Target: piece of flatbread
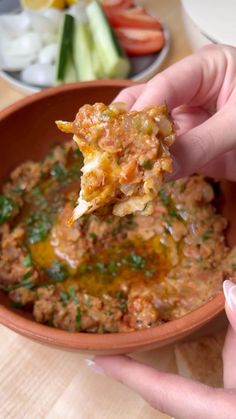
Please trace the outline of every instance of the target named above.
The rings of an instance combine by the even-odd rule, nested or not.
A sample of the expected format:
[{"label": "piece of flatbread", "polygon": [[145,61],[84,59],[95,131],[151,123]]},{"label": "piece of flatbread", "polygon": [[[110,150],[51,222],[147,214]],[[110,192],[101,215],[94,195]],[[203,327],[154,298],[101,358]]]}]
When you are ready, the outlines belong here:
[{"label": "piece of flatbread", "polygon": [[174,125],[165,105],[161,106],[151,106],[139,112],[133,111],[128,112],[124,103],[114,103],[108,106],[100,102],[93,105],[85,105],[80,108],[73,123],[60,121],[56,121],[58,128],[65,133],[73,133],[76,142],[84,157],[84,165],[82,169],[81,189],[77,205],[73,214],[74,221],[86,213],[90,213],[102,207],[110,205],[111,212],[115,215],[122,216],[138,211],[150,214],[152,210],[152,202],[156,197],[163,181],[164,173],[172,171],[172,160],[168,149],[174,140]]},{"label": "piece of flatbread", "polygon": [[222,352],[225,336],[225,331],[222,331],[215,334],[202,337],[196,340],[177,344],[175,347],[175,356],[178,373],[182,376],[196,380],[213,387],[223,387],[223,373]]}]

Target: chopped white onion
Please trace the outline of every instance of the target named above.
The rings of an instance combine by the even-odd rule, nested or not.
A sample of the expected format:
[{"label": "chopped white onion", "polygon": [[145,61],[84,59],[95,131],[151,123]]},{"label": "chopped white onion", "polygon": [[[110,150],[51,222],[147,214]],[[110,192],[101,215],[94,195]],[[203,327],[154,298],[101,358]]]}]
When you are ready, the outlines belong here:
[{"label": "chopped white onion", "polygon": [[24,69],[21,73],[21,77],[22,81],[31,85],[37,85],[35,86],[45,87],[52,86],[54,82],[55,72],[55,66],[54,66],[50,64],[44,64],[38,63],[30,66]]},{"label": "chopped white onion", "polygon": [[34,55],[22,56],[16,56],[12,55],[8,56],[5,52],[4,56],[1,51],[0,54],[0,70],[11,71],[18,71],[22,70],[28,66],[35,60],[35,56]]},{"label": "chopped white onion", "polygon": [[58,35],[54,33],[53,33],[46,32],[41,34],[42,38],[43,46],[47,46],[48,44],[57,43],[58,39]]},{"label": "chopped white onion", "polygon": [[57,31],[58,27],[53,21],[45,16],[43,16],[38,13],[30,12],[29,11],[27,12],[31,23],[31,25],[34,31],[41,33],[46,33],[44,32],[50,33],[54,33]]},{"label": "chopped white onion", "polygon": [[14,39],[9,40],[5,40],[5,42],[4,49],[2,44],[2,49],[6,50],[7,55],[24,56],[26,56],[32,54],[37,55],[42,47],[42,40],[41,36],[37,33],[33,32],[28,32]]},{"label": "chopped white onion", "polygon": [[57,9],[53,8],[49,8],[42,12],[41,11],[41,15],[45,16],[46,17],[52,21],[58,26],[59,26],[63,19],[64,13],[61,11]]},{"label": "chopped white onion", "polygon": [[52,64],[55,62],[57,54],[57,51],[58,47],[56,43],[53,43],[46,46],[40,51],[38,59],[38,62],[44,64]]},{"label": "chopped white onion", "polygon": [[69,8],[67,12],[67,13],[71,15],[79,22],[87,22],[88,20],[87,14],[86,11],[86,4],[82,1],[78,3],[77,3]]},{"label": "chopped white onion", "polygon": [[6,32],[10,37],[15,37],[13,36],[21,35],[26,32],[30,30],[31,25],[29,17],[26,12],[22,12],[14,15],[15,14],[4,14],[0,16],[0,28]]},{"label": "chopped white onion", "polygon": [[38,54],[42,47],[42,41],[40,35],[32,32],[28,32],[14,39],[6,37],[6,34],[0,38],[0,44],[1,68],[5,70],[12,71],[17,71],[23,69],[36,60]]}]

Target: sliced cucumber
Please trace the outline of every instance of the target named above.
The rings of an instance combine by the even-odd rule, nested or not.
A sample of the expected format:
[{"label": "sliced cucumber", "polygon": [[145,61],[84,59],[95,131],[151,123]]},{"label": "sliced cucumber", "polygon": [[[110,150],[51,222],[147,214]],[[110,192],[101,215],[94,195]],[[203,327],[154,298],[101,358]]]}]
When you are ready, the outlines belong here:
[{"label": "sliced cucumber", "polygon": [[74,19],[71,15],[65,14],[63,21],[59,39],[57,61],[55,82],[56,84],[73,82],[77,80],[77,77],[73,61],[73,48],[74,26]]},{"label": "sliced cucumber", "polygon": [[130,68],[130,64],[128,59],[121,48],[112,29],[109,24],[105,16],[101,7],[97,1],[93,0],[86,8],[91,29],[96,48],[100,58],[101,62],[104,63],[104,67],[107,77],[112,78],[125,78],[129,74]]},{"label": "sliced cucumber", "polygon": [[98,52],[94,42],[93,40],[92,58],[93,67],[95,74],[98,79],[103,79],[107,77],[106,70],[105,72],[104,66],[101,59],[99,52]]},{"label": "sliced cucumber", "polygon": [[93,42],[90,30],[89,24],[80,22],[75,25],[74,40],[74,47],[73,51],[74,59],[77,75],[79,76],[79,80],[83,81],[90,80],[96,80],[96,75],[93,66],[92,49],[93,51]]}]

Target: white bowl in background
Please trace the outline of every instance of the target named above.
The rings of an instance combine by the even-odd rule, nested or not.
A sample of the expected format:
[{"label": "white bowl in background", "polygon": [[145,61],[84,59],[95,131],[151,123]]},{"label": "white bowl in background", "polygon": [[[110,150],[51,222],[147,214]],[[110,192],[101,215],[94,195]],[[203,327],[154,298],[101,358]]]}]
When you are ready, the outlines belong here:
[{"label": "white bowl in background", "polygon": [[236,18],[236,0],[182,0],[183,20],[186,32],[193,50],[196,50],[205,45],[211,43],[218,43],[236,46],[236,26],[235,22]]}]

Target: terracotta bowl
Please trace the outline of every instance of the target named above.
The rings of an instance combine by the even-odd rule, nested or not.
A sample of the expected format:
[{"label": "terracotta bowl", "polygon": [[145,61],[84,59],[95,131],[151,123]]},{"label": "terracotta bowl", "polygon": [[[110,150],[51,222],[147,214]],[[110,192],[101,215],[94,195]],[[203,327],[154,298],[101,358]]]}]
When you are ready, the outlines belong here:
[{"label": "terracotta bowl", "polygon": [[[54,121],[58,119],[73,120],[75,113],[81,105],[98,101],[109,103],[121,89],[131,84],[127,81],[101,81],[62,86],[44,91],[26,98],[20,101],[1,112],[0,117],[0,136],[1,142],[0,165],[0,182],[8,175],[10,171],[22,162],[28,159],[38,160],[46,154],[52,144],[59,139],[65,139],[64,135],[57,130]],[[195,331],[216,317],[224,309],[224,300],[222,292],[210,301],[199,308],[179,319],[147,330],[124,333],[102,335],[85,333],[71,333],[36,323],[30,315],[19,309],[13,309],[7,296],[2,292],[0,296],[0,320],[2,324],[27,337],[42,343],[70,350],[76,350],[110,354],[131,352],[156,348],[178,340]],[[236,229],[236,220],[233,216],[233,208],[236,197],[234,184],[226,183],[224,187],[224,211],[231,223],[229,234],[230,244],[234,244],[232,238]]]}]

